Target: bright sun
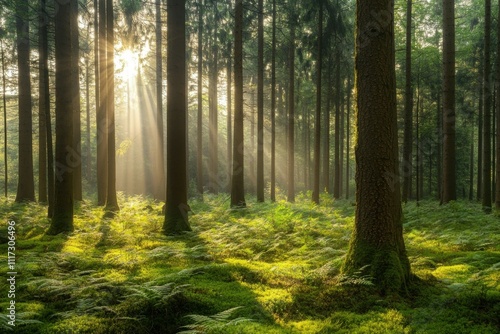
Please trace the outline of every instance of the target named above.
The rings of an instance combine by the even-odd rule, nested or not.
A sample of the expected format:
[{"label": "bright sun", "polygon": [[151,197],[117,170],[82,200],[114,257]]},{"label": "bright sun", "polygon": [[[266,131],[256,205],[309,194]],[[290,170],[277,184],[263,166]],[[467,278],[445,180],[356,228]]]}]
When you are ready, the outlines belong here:
[{"label": "bright sun", "polygon": [[133,80],[136,77],[138,69],[138,63],[139,57],[138,53],[133,51],[129,49],[124,50],[116,53],[115,56],[116,69],[117,69],[120,76],[122,76],[125,81]]}]

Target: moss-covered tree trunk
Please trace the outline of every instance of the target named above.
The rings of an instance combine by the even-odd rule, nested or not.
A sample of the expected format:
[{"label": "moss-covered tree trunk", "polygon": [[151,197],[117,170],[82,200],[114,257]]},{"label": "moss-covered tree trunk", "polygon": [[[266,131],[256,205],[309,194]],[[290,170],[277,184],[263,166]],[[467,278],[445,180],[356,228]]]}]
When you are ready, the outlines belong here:
[{"label": "moss-covered tree trunk", "polygon": [[167,0],[167,7],[167,187],[165,220],[163,229],[166,234],[174,234],[185,231],[190,231],[187,214],[189,210],[187,203],[187,171],[186,167],[187,161],[187,104],[186,95],[187,91],[186,74],[186,59],[185,55],[186,49],[185,0]]},{"label": "moss-covered tree trunk", "polygon": [[[406,287],[410,277],[410,268],[405,249],[402,231],[402,217],[398,168],[398,145],[395,74],[393,2],[390,0],[357,0],[357,27],[355,64],[358,113],[357,117],[356,180],[356,220],[348,254],[342,270],[349,275],[363,269],[365,274],[372,275],[374,283],[382,293],[397,292]],[[378,13],[381,20],[374,23],[372,13]]]}]

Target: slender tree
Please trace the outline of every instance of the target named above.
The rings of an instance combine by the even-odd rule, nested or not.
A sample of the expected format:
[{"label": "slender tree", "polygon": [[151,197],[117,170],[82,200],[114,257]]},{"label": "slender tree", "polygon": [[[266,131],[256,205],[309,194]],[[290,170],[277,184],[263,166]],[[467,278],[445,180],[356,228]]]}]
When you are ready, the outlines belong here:
[{"label": "slender tree", "polygon": [[412,178],[412,162],[413,132],[412,128],[413,120],[413,99],[412,76],[412,0],[407,0],[406,19],[406,50],[405,73],[405,100],[404,133],[403,164],[402,168],[403,176],[402,201],[406,203],[408,199],[410,185]]},{"label": "slender tree", "polygon": [[[495,207],[497,211],[500,210],[500,81],[499,83],[500,75],[500,24],[497,23],[497,57],[499,57],[497,61],[496,68],[497,87],[496,88],[496,139],[496,171],[495,169],[496,176],[495,199]],[[500,9],[498,12],[498,18],[497,22],[500,22]],[[499,1],[499,7],[500,5],[500,0]]]},{"label": "slender tree", "polygon": [[323,30],[323,1],[318,2],[319,7],[318,22],[318,39],[317,52],[318,52],[316,68],[316,104],[315,123],[314,130],[315,128],[314,147],[314,180],[312,198],[315,203],[319,204],[320,180],[320,152],[321,130],[321,114],[322,92],[322,62],[323,58],[322,55],[323,44],[322,40]]},{"label": "slender tree", "polygon": [[186,175],[187,155],[186,149],[187,139],[186,125],[187,121],[187,103],[186,96],[187,92],[186,71],[186,39],[185,0],[167,0],[167,188],[165,218],[163,229],[166,234],[174,234],[191,230],[188,220],[187,190]]},{"label": "slender tree", "polygon": [[491,38],[491,0],[485,0],[485,17],[484,62],[484,82],[483,87],[484,109],[483,132],[483,168],[482,203],[483,209],[487,212],[491,211],[492,196],[491,191],[491,153],[491,106],[493,90],[490,80],[490,68],[491,64],[490,60]]},{"label": "slender tree", "polygon": [[71,56],[72,66],[72,77],[73,103],[73,120],[74,124],[73,129],[73,143],[75,157],[73,174],[74,180],[73,184],[74,200],[78,201],[82,201],[82,170],[81,131],[81,114],[80,91],[80,79],[79,60],[80,56],[79,43],[78,12],[78,1],[71,1],[71,17],[70,17],[72,52]]},{"label": "slender tree", "polygon": [[56,166],[55,191],[55,198],[54,211],[50,227],[46,234],[53,235],[65,232],[70,232],[74,230],[73,221],[73,174],[74,168],[72,158],[74,150],[73,129],[74,124],[73,101],[72,76],[75,72],[72,70],[71,19],[71,10],[72,2],[78,0],[73,0],[70,2],[61,3],[55,17],[55,49],[56,71],[56,148],[55,156]]},{"label": "slender tree", "polygon": [[348,77],[347,90],[347,103],[346,126],[346,177],[345,175],[346,183],[346,199],[349,199],[350,195],[350,130],[351,122],[350,124],[351,106],[351,77],[349,73]]},{"label": "slender tree", "polygon": [[456,200],[456,164],[455,123],[455,34],[454,0],[443,0],[443,140],[443,187],[442,202],[447,203],[452,200]]},{"label": "slender tree", "polygon": [[341,168],[340,163],[340,104],[341,86],[340,63],[340,50],[337,45],[336,60],[336,65],[335,98],[335,131],[334,164],[334,180],[333,197],[336,199],[340,198],[340,172]]},{"label": "slender tree", "polygon": [[276,117],[276,0],[272,0],[272,39],[271,62],[271,181],[270,198],[273,203],[276,199],[275,189],[276,185]]},{"label": "slender tree", "polygon": [[16,17],[16,24],[18,60],[18,98],[19,124],[18,185],[15,202],[35,201],[34,188],[33,161],[32,142],[32,121],[31,98],[30,63],[29,21],[27,17],[29,10],[29,0],[20,0],[15,3]]},{"label": "slender tree", "polygon": [[227,51],[226,74],[227,79],[226,83],[227,93],[226,92],[227,98],[227,117],[226,121],[227,133],[227,168],[228,172],[227,181],[227,190],[230,194],[231,188],[231,177],[232,145],[232,90],[232,63],[230,53],[231,55],[232,46],[229,40],[227,47],[228,47]]},{"label": "slender tree", "polygon": [[164,153],[164,142],[163,119],[163,81],[162,50],[162,31],[161,0],[155,0],[156,18],[156,88],[156,144],[157,148],[154,154],[156,159],[155,168],[155,188],[154,186],[155,198],[161,200],[165,200],[166,189],[165,188],[165,176]]},{"label": "slender tree", "polygon": [[331,98],[333,92],[332,73],[332,58],[330,55],[328,63],[328,91],[326,105],[326,109],[323,115],[323,123],[324,128],[323,135],[323,144],[322,163],[322,167],[323,183],[322,187],[328,194],[330,191],[330,114]]},{"label": "slender tree", "polygon": [[99,81],[99,107],[96,114],[97,130],[97,179],[98,205],[103,206],[106,204],[107,196],[108,162],[107,143],[108,139],[107,134],[108,129],[107,110],[107,61],[106,63],[107,55],[106,24],[106,0],[99,0],[99,22],[98,26],[99,42],[99,73],[98,77]]},{"label": "slender tree", "polygon": [[202,90],[203,84],[203,52],[202,46],[203,26],[203,0],[200,0],[198,6],[198,47],[197,51],[198,63],[198,76],[197,80],[198,88],[197,94],[198,100],[197,123],[197,189],[199,194],[203,196],[203,183],[204,185],[203,178],[203,94]]},{"label": "slender tree", "polygon": [[8,160],[7,162],[8,153],[7,118],[7,114],[6,91],[6,71],[5,56],[4,47],[2,39],[0,39],[1,58],[2,66],[2,91],[3,113],[4,139],[4,196],[7,197],[8,195]]},{"label": "slender tree", "polygon": [[243,0],[236,0],[234,12],[235,12],[234,47],[234,91],[235,96],[234,101],[233,153],[233,159],[232,163],[233,167],[231,193],[231,207],[245,207],[246,205],[244,194],[244,143],[243,120]]},{"label": "slender tree", "polygon": [[294,179],[295,175],[294,148],[294,138],[295,116],[295,47],[296,49],[295,40],[295,31],[296,27],[295,12],[295,2],[293,2],[293,8],[290,8],[290,21],[289,23],[290,27],[289,62],[289,79],[288,102],[288,128],[287,132],[288,138],[288,144],[287,148],[288,152],[288,164],[287,187],[287,202],[295,202],[295,190]]},{"label": "slender tree", "polygon": [[114,93],[114,21],[113,0],[107,0],[106,9],[106,16],[107,58],[107,101],[106,105],[107,123],[107,171],[107,188],[106,203],[105,207],[107,212],[115,212],[119,210],[116,191],[116,161],[115,138],[115,116]]},{"label": "slender tree", "polygon": [[258,63],[257,96],[257,202],[264,202],[264,23],[263,25],[264,17],[263,0],[258,0]]},{"label": "slender tree", "polygon": [[48,63],[47,21],[46,8],[46,0],[40,0],[39,6],[38,23],[38,34],[39,70],[39,115],[38,158],[38,173],[39,179],[38,196],[39,202],[44,203],[48,201],[47,192],[47,148],[46,115],[50,107],[50,101]]},{"label": "slender tree", "polygon": [[208,191],[215,194],[219,192],[218,161],[218,88],[217,90],[219,69],[218,64],[218,55],[219,51],[218,44],[218,26],[219,19],[217,11],[217,3],[214,1],[214,21],[213,34],[211,37],[211,58],[209,74],[209,174],[208,172],[209,178]]},{"label": "slender tree", "polygon": [[[398,141],[396,96],[394,33],[394,2],[390,0],[357,0],[356,19],[356,54],[355,58],[357,101],[358,110],[357,117],[356,182],[357,180],[355,225],[347,256],[342,271],[348,275],[360,271],[373,277],[375,284],[382,293],[397,292],[406,288],[410,278],[410,265],[406,254],[402,230],[402,217],[398,165]],[[384,13],[387,19],[374,24],[372,15],[374,13]]]}]

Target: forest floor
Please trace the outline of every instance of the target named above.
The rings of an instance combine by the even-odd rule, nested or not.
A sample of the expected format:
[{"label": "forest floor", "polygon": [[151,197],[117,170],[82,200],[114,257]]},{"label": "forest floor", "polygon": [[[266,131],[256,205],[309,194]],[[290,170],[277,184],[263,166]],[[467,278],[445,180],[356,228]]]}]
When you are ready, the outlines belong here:
[{"label": "forest floor", "polygon": [[[383,298],[372,292],[369,277],[341,277],[340,272],[354,222],[354,207],[350,201],[334,201],[325,195],[318,207],[309,201],[310,196],[301,195],[295,204],[283,202],[258,204],[250,199],[248,209],[230,211],[228,195],[205,196],[204,202],[192,200],[190,220],[193,231],[173,238],[162,235],[161,204],[139,197],[121,198],[121,211],[112,219],[103,219],[104,212],[87,202],[80,203],[75,215],[76,231],[68,236],[44,236],[49,225],[45,207],[35,204],[20,205],[0,200],[0,236],[5,236],[7,219],[16,220],[16,267],[18,274],[16,284],[16,333],[23,333],[200,333],[440,333],[500,333],[500,217],[484,214],[477,203],[457,202],[444,206],[432,201],[403,205],[405,241],[413,272],[421,279],[409,289],[408,296]],[[12,328],[6,324],[8,282],[3,278],[0,282],[0,332]],[[7,272],[7,245],[4,239],[0,259],[5,276]]]}]

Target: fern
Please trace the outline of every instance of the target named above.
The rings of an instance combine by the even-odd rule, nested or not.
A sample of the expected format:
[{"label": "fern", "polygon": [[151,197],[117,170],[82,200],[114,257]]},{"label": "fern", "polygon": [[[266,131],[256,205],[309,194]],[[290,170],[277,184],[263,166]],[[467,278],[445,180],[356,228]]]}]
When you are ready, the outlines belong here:
[{"label": "fern", "polygon": [[180,328],[187,329],[177,333],[180,334],[204,334],[223,329],[224,327],[236,325],[245,322],[249,322],[254,320],[248,318],[240,317],[230,320],[228,319],[237,311],[243,307],[239,306],[221,312],[211,316],[199,315],[195,314],[185,316],[193,321],[193,323],[183,326]]}]

